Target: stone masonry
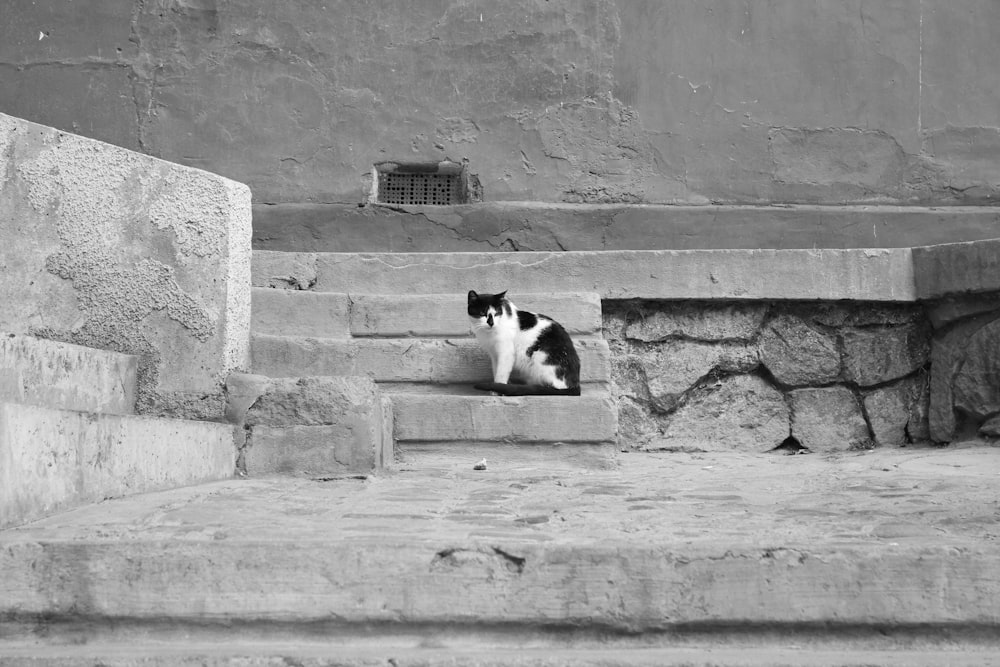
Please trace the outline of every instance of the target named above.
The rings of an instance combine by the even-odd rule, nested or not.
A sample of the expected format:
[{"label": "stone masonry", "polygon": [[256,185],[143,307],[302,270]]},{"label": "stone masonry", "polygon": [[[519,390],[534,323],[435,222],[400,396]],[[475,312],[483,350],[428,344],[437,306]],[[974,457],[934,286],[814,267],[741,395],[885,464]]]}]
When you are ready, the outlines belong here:
[{"label": "stone masonry", "polygon": [[814,451],[926,442],[930,437],[928,424],[930,337],[931,324],[920,305],[841,303],[649,301],[605,301],[604,332],[611,346],[613,390],[619,402],[620,446],[645,450],[716,450],[767,451],[791,439]]}]

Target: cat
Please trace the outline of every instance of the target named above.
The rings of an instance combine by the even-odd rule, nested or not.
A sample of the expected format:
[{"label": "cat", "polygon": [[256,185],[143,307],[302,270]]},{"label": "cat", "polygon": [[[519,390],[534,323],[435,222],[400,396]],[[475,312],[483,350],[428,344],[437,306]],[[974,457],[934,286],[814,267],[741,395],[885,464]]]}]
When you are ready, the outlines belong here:
[{"label": "cat", "polygon": [[[538,395],[580,395],[580,361],[571,338],[561,325],[547,316],[519,310],[506,297],[506,291],[496,294],[478,294],[474,291],[468,291],[468,312],[471,322],[471,330],[490,357],[493,373],[493,382],[475,384],[476,389],[511,396]],[[510,383],[512,375],[524,383]]]}]

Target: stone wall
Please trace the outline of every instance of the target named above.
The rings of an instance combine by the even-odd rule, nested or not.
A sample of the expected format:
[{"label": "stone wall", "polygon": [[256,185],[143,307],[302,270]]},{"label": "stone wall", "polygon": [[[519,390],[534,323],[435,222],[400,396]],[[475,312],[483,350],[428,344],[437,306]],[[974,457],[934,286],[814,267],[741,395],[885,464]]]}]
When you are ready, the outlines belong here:
[{"label": "stone wall", "polygon": [[357,203],[366,201],[372,165],[386,160],[467,162],[490,201],[721,203],[797,202],[841,204],[853,202],[978,203],[995,201],[1000,187],[1000,133],[995,112],[1000,83],[999,4],[991,0],[954,0],[948,3],[842,0],[744,2],[735,0],[514,0],[509,2],[356,0],[320,3],[304,0],[92,0],[0,3],[0,111],[234,178],[252,186],[256,203]]},{"label": "stone wall", "polygon": [[137,407],[143,413],[221,420],[224,410],[223,383],[230,370],[246,369],[249,358],[250,276],[250,192],[244,185],[201,171],[168,163],[113,146],[0,114],[0,315],[0,332],[22,333],[139,356]]},{"label": "stone wall", "polygon": [[925,442],[931,438],[928,419],[931,326],[922,306],[913,304],[657,301],[606,301],[604,305],[604,333],[612,349],[612,388],[619,400],[620,444],[641,449],[770,450],[793,438],[799,445],[818,451]]}]

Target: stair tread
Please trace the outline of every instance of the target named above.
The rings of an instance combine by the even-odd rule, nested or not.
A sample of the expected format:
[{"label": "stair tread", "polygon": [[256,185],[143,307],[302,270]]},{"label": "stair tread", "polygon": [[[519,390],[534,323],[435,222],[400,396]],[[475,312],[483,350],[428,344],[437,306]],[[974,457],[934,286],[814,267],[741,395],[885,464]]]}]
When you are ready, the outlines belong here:
[{"label": "stair tread", "polygon": [[[253,372],[276,377],[335,375],[354,375],[371,377],[380,382],[415,381],[437,383],[479,382],[492,376],[488,355],[473,337],[431,339],[425,338],[355,338],[345,339],[255,334],[250,339]],[[582,382],[607,381],[610,376],[610,348],[605,340],[595,337],[577,337],[574,341],[581,359],[581,378]]]},{"label": "stair tread", "polygon": [[[986,446],[940,451],[885,449],[834,458],[726,453],[622,455],[613,471],[577,471],[491,465],[485,471],[453,470],[449,475],[401,472],[362,480],[239,479],[109,501],[0,533],[0,616],[186,620],[311,622],[416,624],[455,624],[475,628],[522,627],[535,624],[632,632],[751,623],[753,627],[906,626],[981,624],[1000,617],[1000,556],[995,547],[994,501],[998,459]],[[920,498],[946,483],[950,501],[929,514]],[[886,469],[893,469],[893,493],[886,493]]]}]

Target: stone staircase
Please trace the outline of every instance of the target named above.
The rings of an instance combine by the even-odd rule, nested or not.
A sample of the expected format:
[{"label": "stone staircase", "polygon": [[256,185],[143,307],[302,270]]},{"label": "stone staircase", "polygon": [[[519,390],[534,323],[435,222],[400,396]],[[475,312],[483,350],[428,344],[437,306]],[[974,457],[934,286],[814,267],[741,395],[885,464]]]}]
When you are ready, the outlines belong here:
[{"label": "stone staircase", "polygon": [[110,498],[227,478],[234,472],[233,433],[228,425],[135,416],[137,360],[132,356],[20,335],[1,334],[0,345],[0,529],[26,523],[50,514]]},{"label": "stone staircase", "polygon": [[253,292],[252,363],[254,372],[272,378],[359,376],[371,378],[391,401],[396,464],[409,469],[454,465],[470,467],[484,458],[497,465],[537,464],[606,467],[613,463],[617,416],[609,390],[609,347],[601,336],[601,303],[597,294],[524,293],[517,296],[518,307],[556,317],[573,336],[582,362],[583,393],[580,397],[496,397],[474,390],[471,384],[491,378],[489,358],[470,334],[464,294],[351,294],[256,287]]}]

